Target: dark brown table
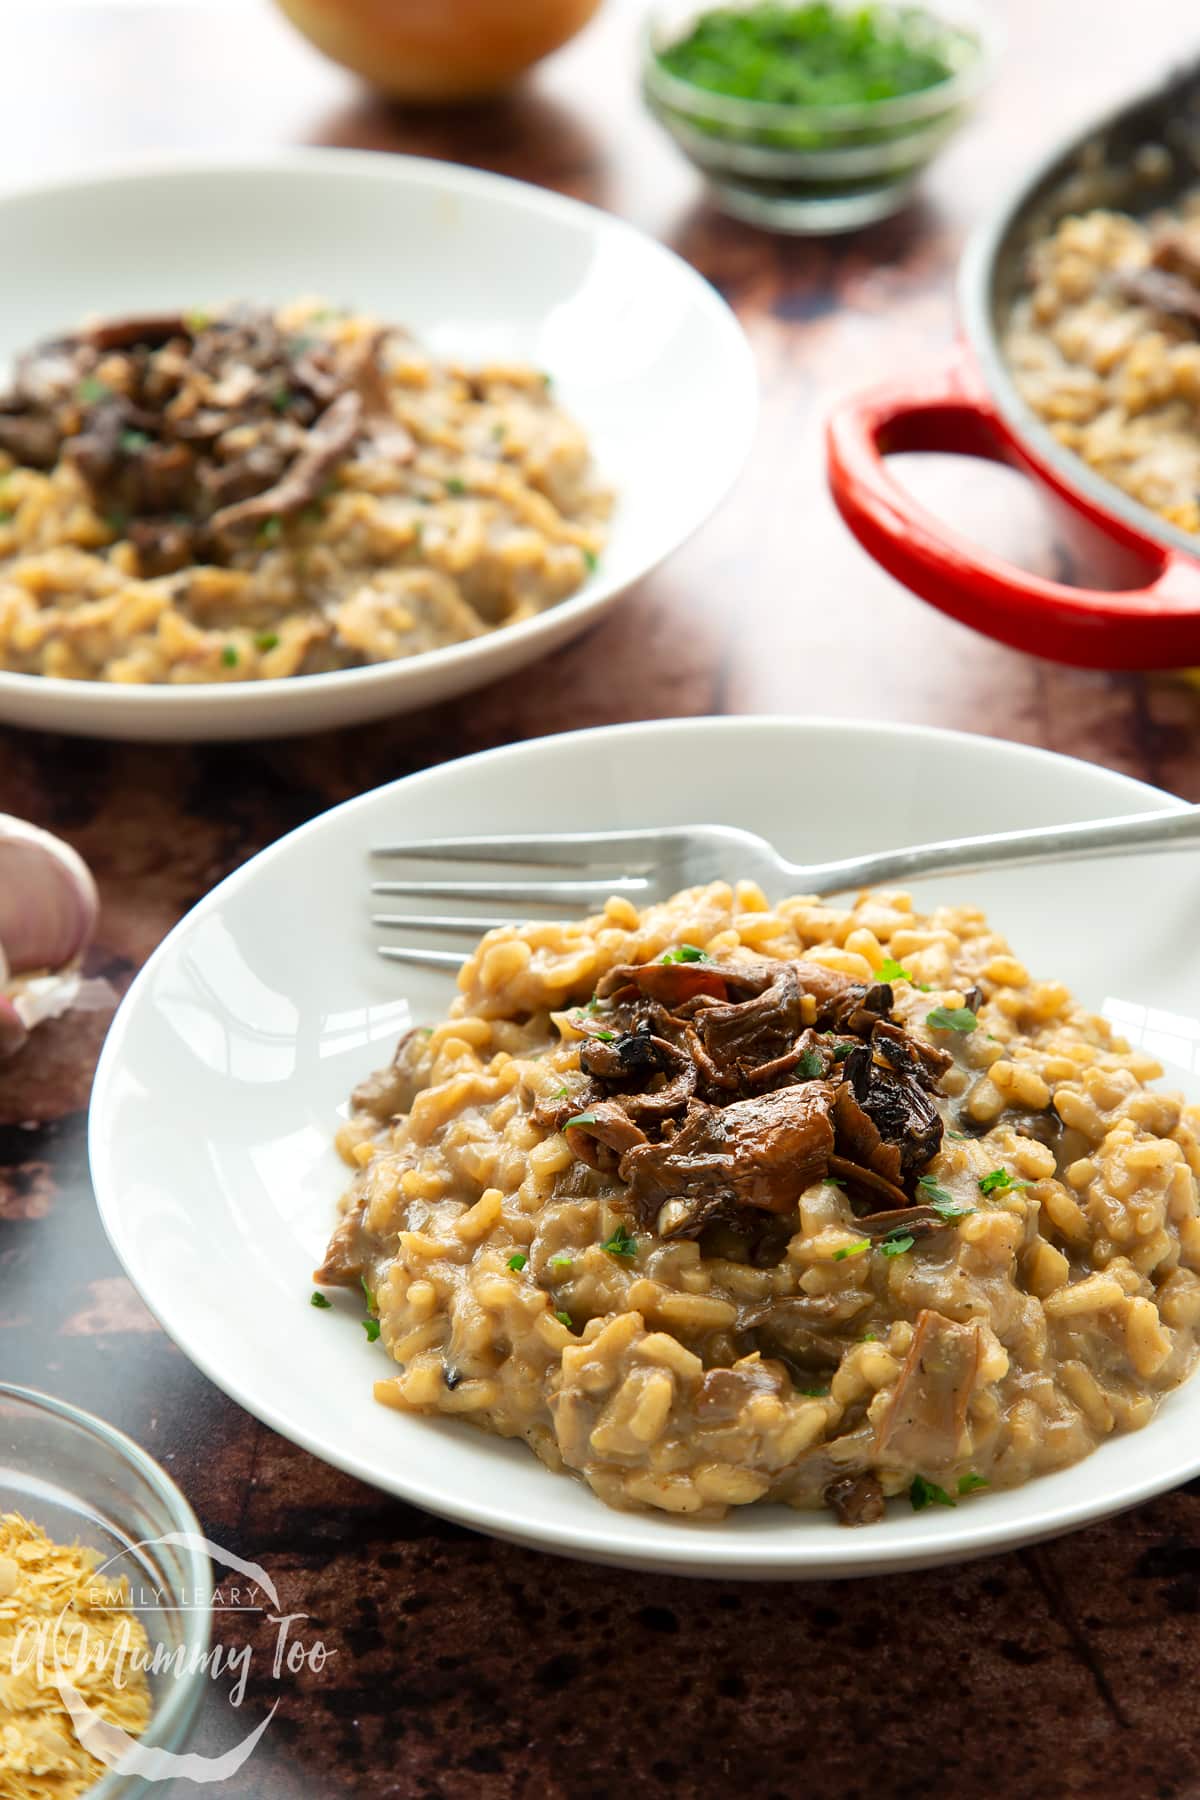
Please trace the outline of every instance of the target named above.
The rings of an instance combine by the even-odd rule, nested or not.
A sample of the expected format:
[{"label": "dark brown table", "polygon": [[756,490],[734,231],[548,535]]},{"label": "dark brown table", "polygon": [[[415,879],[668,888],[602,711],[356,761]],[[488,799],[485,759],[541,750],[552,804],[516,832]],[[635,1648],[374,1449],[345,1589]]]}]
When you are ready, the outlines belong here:
[{"label": "dark brown table", "polygon": [[[566,1797],[716,1795],[775,1800],[980,1794],[1157,1797],[1200,1795],[1200,1728],[1190,1683],[1200,1668],[1200,1487],[1184,1489],[1099,1527],[1024,1553],[914,1577],[801,1587],[687,1583],[560,1562],[484,1540],[353,1483],[264,1429],[209,1385],[159,1331],[120,1272],[96,1220],[85,1158],[85,1109],[105,1016],[48,1025],[0,1076],[0,1372],[81,1402],[129,1431],[173,1470],[215,1541],[268,1567],[286,1603],[335,1654],[322,1675],[272,1683],[263,1636],[240,1717],[212,1683],[197,1744],[210,1752],[234,1741],[278,1698],[281,1706],[251,1764],[220,1791],[265,1800],[334,1796]],[[317,142],[410,151],[475,163],[565,190],[622,213],[676,247],[718,285],[743,317],[760,365],[765,405],[755,458],[734,500],[688,549],[533,684],[522,676],[435,711],[340,735],[270,744],[163,751],[0,731],[0,806],[62,832],[89,857],[103,888],[103,921],[90,967],[122,988],[164,933],[212,884],[284,830],[348,795],[441,759],[530,735],[617,720],[714,712],[827,712],[928,722],[1044,745],[1132,773],[1200,801],[1200,694],[1173,680],[1073,672],[998,648],[922,606],[873,567],[844,532],[822,485],[820,420],[835,393],[938,355],[951,334],[953,269],[964,233],[1043,146],[1174,59],[1196,36],[1187,0],[1070,5],[1011,0],[1008,54],[995,89],[908,214],[856,237],[823,243],[775,240],[719,218],[639,108],[632,62],[637,9],[620,1],[508,101],[424,117],[388,107],[316,57],[258,0],[220,5],[6,6],[0,171],[7,180],[144,147]],[[1053,569],[1059,550],[1034,498],[1015,475],[925,458],[910,473],[922,494],[1031,567]]]}]

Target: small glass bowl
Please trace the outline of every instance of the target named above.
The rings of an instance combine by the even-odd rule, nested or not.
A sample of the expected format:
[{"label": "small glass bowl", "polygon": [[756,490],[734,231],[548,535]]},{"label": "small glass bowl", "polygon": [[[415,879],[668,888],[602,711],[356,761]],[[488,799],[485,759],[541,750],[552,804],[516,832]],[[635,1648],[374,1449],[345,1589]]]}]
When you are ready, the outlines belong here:
[{"label": "small glass bowl", "polygon": [[[146,1630],[152,1650],[160,1645],[164,1655],[181,1652],[182,1673],[149,1674],[154,1706],[151,1723],[138,1743],[176,1751],[190,1732],[206,1683],[205,1657],[210,1646],[212,1571],[195,1514],[167,1474],[131,1440],[91,1415],[35,1391],[0,1382],[0,1512],[20,1512],[60,1543],[82,1542],[98,1551],[105,1573],[127,1576],[133,1590],[132,1603]],[[129,1800],[150,1792],[151,1783],[113,1770],[87,1791],[87,1800]],[[187,1545],[165,1544],[159,1540],[170,1534],[187,1534]]]},{"label": "small glass bowl", "polygon": [[[667,0],[650,11],[644,42],[643,90],[648,106],[708,182],[715,203],[730,215],[780,231],[816,235],[854,230],[897,212],[910,200],[922,172],[961,123],[990,74],[998,51],[998,30],[990,13],[974,0],[930,0],[929,5],[903,9],[924,12],[945,35],[938,42],[955,69],[949,79],[912,94],[873,102],[818,107],[782,105],[720,95],[674,76],[661,65],[660,54],[682,37],[706,11],[755,5],[756,0]],[[837,5],[858,7],[862,0],[834,0]]]}]

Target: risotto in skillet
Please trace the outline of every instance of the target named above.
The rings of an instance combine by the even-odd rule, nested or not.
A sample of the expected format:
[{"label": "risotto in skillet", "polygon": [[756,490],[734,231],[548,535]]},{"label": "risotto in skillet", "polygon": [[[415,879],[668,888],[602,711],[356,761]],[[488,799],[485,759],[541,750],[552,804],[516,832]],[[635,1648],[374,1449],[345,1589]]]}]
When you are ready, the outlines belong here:
[{"label": "risotto in skillet", "polygon": [[831,1509],[847,1525],[879,1520],[889,1497],[906,1492],[914,1505],[951,1504],[1080,1460],[1111,1433],[1139,1428],[1193,1365],[1200,1308],[1200,1114],[1147,1085],[1161,1069],[1076,1005],[1061,983],[1032,976],[977,910],[956,906],[919,916],[902,892],[863,893],[848,910],[800,897],[770,907],[757,887],[713,884],[640,912],[620,897],[587,923],[492,930],[463,968],[449,1017],[402,1040],[392,1065],[357,1089],[339,1147],[356,1172],[317,1281],[366,1291],[369,1325],[394,1365],[374,1389],[381,1403],[406,1411],[447,1413],[527,1444],[551,1469],[579,1475],[608,1504],[709,1518],[760,1500]]},{"label": "risotto in skillet", "polygon": [[584,434],[555,401],[548,376],[525,365],[496,364],[471,369],[432,358],[401,329],[307,301],[273,311],[242,305],[222,311],[109,320],[37,346],[17,359],[12,389],[0,398],[0,670],[125,684],[233,682],[319,673],[415,655],[530,618],[579,590],[603,548],[610,499],[598,482]]},{"label": "risotto in skillet", "polygon": [[1200,196],[1188,199],[1177,214],[1160,213],[1146,220],[1103,208],[1067,217],[1031,251],[1028,290],[1018,299],[1005,336],[1005,348],[1021,395],[1060,440],[1100,474],[1183,531],[1200,531]]}]

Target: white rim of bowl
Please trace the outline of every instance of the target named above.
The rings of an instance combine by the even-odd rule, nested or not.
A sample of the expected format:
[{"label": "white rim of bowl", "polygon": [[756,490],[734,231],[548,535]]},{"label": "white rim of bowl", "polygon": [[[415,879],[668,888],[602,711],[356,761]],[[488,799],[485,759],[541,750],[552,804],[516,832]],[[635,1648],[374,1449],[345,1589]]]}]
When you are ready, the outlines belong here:
[{"label": "white rim of bowl", "polygon": [[[191,1570],[190,1582],[195,1591],[206,1590],[212,1573],[209,1558],[197,1546],[205,1538],[192,1507],[170,1475],[130,1437],[97,1416],[46,1393],[14,1383],[0,1382],[0,1402],[10,1399],[67,1422],[103,1443],[139,1474],[163,1504],[174,1529],[192,1538],[185,1551]],[[190,1673],[188,1679],[177,1681],[162,1704],[156,1708],[148,1728],[137,1742],[149,1748],[172,1746],[187,1731],[201,1691],[202,1662],[211,1644],[211,1612],[206,1608],[184,1608],[184,1633]],[[87,1791],[86,1800],[108,1800],[121,1794],[130,1778],[113,1770]],[[101,1513],[85,1508],[97,1523],[111,1530]]]},{"label": "white rim of bowl", "polygon": [[462,192],[518,192],[529,209],[550,218],[601,220],[603,227],[651,248],[675,265],[694,286],[696,303],[726,330],[742,362],[746,397],[742,418],[723,422],[722,440],[734,444],[727,473],[704,513],[692,519],[683,535],[620,588],[604,579],[603,568],[576,593],[533,617],[469,640],[403,658],[303,676],[264,678],[252,682],[136,685],[72,680],[0,669],[0,695],[45,692],[49,699],[148,708],[169,701],[172,712],[218,708],[234,711],[287,692],[326,695],[351,685],[355,690],[386,686],[412,666],[425,671],[455,670],[485,661],[493,644],[537,641],[566,619],[580,621],[601,610],[679,551],[724,503],[743,472],[754,439],[759,409],[759,385],[753,352],[736,314],[711,282],[675,251],[624,219],[601,208],[511,176],[414,155],[302,145],[278,150],[151,152],[109,161],[88,169],[8,186],[0,194],[0,215],[7,202],[105,186],[112,182],[229,172],[302,174],[317,165],[382,181],[418,174]]},{"label": "white rim of bowl", "polygon": [[[760,729],[851,730],[880,737],[901,736],[951,751],[959,746],[993,744],[1034,773],[1049,764],[1065,763],[1096,771],[1135,792],[1156,794],[1170,807],[1183,808],[1185,801],[1134,777],[1040,747],[940,727],[820,716],[813,718],[770,714],[701,716],[593,727],[500,746],[420,771],[355,796],[289,832],[225,878],[178,923],[151,954],[126,995],[106,1038],[93,1087],[93,1097],[103,1091],[122,1054],[124,1021],[134,995],[151,982],[182,926],[192,927],[223,896],[253,879],[256,866],[305,834],[317,830],[329,813],[365,809],[379,795],[449,768],[470,768],[491,757],[535,757],[545,744],[561,737],[599,742],[640,732],[682,733],[702,729],[751,734]],[[466,1498],[429,1489],[411,1466],[404,1472],[404,1487],[380,1488],[436,1515],[504,1540],[526,1543],[545,1553],[579,1557],[614,1566],[652,1566],[665,1572],[725,1580],[728,1558],[711,1557],[717,1568],[697,1568],[704,1559],[702,1536],[666,1536],[642,1552],[605,1545],[601,1501],[594,1532],[540,1521],[535,1529],[524,1529],[481,1490]],[[1058,1535],[1135,1506],[1190,1477],[1176,1468],[1093,1498],[1049,1506],[1034,1528],[1020,1520],[1001,1529],[984,1524],[959,1524],[954,1562]],[[863,1569],[830,1568],[831,1557],[807,1552],[800,1541],[785,1554],[745,1538],[737,1551],[746,1575],[785,1578],[797,1571],[830,1572],[830,1578],[850,1578],[921,1566],[921,1558],[910,1551],[889,1552],[884,1544]],[[194,1366],[221,1391],[263,1423],[320,1460],[374,1487],[376,1483],[351,1457],[332,1453],[276,1406],[261,1406],[235,1383],[230,1385],[214,1372],[212,1358],[180,1343],[143,1293],[143,1301]],[[99,1191],[112,1189],[93,1106],[89,1113],[88,1149],[101,1224],[124,1269]]]}]

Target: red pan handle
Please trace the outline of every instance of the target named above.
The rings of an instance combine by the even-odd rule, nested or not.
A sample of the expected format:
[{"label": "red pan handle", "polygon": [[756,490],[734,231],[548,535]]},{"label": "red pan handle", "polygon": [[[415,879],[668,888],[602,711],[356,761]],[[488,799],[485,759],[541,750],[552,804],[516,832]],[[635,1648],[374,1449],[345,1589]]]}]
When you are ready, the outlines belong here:
[{"label": "red pan handle", "polygon": [[[913,385],[898,381],[837,403],[827,424],[828,477],[833,496],[847,524],[874,559],[913,591],[949,615],[1018,649],[1073,665],[1113,669],[1161,669],[1200,663],[1200,562],[1138,533],[1071,490],[1049,469],[1036,464],[995,409],[961,349],[942,370]],[[1148,571],[1145,586],[1118,592],[1073,587],[1026,572],[982,550],[929,513],[888,471],[885,459],[889,453],[915,450],[959,453],[1010,464],[1045,485],[1108,538],[1136,556]]]}]

